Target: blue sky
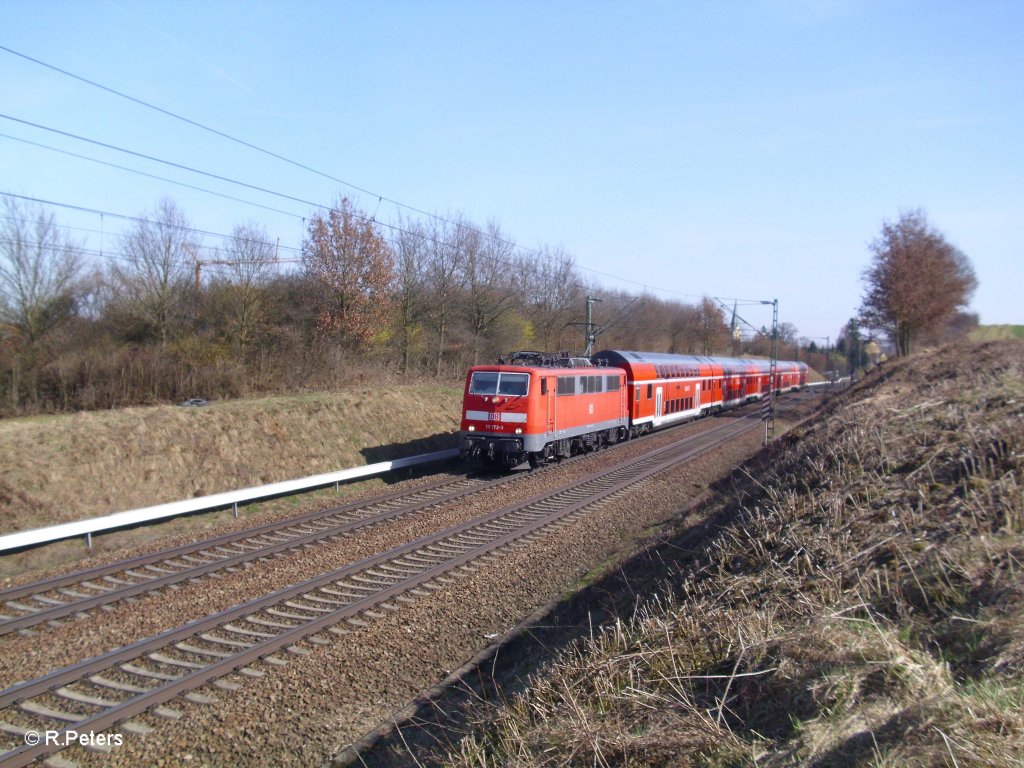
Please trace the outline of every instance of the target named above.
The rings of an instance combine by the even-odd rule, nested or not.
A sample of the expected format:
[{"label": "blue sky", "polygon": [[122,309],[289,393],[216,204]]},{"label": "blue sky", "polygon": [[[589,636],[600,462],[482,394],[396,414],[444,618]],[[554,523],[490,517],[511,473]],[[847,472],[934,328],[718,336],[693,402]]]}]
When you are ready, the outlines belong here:
[{"label": "blue sky", "polygon": [[[559,246],[574,256],[583,276],[598,286],[690,300],[703,296],[780,301],[780,317],[807,337],[832,336],[858,310],[871,239],[902,210],[917,208],[971,260],[980,281],[972,306],[984,323],[1024,323],[1019,297],[1024,273],[1024,2],[607,2],[591,1],[167,2],[2,0],[1,45],[278,153],[368,192],[290,166],[0,50],[0,190],[119,214],[144,215],[165,195],[175,200],[198,229],[227,234],[235,224],[257,221],[286,249],[299,247],[311,205],[249,190],[77,141],[18,121],[37,123],[322,205],[346,194],[381,221],[394,221],[400,211],[386,199],[440,215],[461,213],[480,225],[494,219],[522,247]],[[124,221],[56,208],[57,218],[94,249],[108,254]],[[14,139],[28,140],[191,184],[282,210],[277,213],[59,154]],[[755,325],[770,324],[770,310],[750,306],[742,314]]]}]

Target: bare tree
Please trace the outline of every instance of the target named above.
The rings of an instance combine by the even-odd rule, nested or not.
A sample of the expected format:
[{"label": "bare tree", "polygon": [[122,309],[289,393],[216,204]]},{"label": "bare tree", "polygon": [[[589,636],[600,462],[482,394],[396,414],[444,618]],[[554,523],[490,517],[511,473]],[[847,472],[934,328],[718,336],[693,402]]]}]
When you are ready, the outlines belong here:
[{"label": "bare tree", "polygon": [[715,301],[709,297],[704,296],[697,308],[696,320],[699,328],[700,354],[707,355],[714,354],[728,348],[730,341],[729,327],[725,320],[725,315],[723,311]]},{"label": "bare tree", "polygon": [[452,319],[453,309],[459,299],[462,287],[461,265],[465,254],[471,245],[469,241],[473,236],[473,228],[460,216],[454,216],[444,220],[435,218],[428,230],[429,252],[426,271],[432,299],[431,315],[437,335],[437,343],[435,357],[435,375],[440,377]]},{"label": "bare tree", "polygon": [[10,198],[4,198],[4,219],[0,226],[0,319],[14,327],[27,345],[35,345],[46,334],[74,313],[79,278],[82,274],[83,258],[81,246],[64,236],[56,224],[53,214],[48,214],[40,207],[24,206]]},{"label": "bare tree", "polygon": [[223,260],[229,262],[232,278],[232,284],[229,291],[232,308],[231,333],[244,346],[251,342],[264,319],[265,314],[263,294],[263,288],[272,275],[276,261],[276,246],[271,241],[262,225],[251,223],[234,226],[231,237],[224,242]]},{"label": "bare tree", "polygon": [[884,222],[881,234],[870,246],[873,256],[872,264],[863,273],[867,292],[862,299],[861,318],[866,327],[881,330],[890,336],[899,355],[909,354],[914,341],[923,334],[934,332],[966,306],[977,285],[977,279],[967,257],[952,245],[936,230],[929,225],[922,210],[902,212],[896,223]]},{"label": "bare tree", "polygon": [[36,407],[40,402],[39,374],[50,352],[60,353],[49,342],[57,328],[75,316],[78,300],[83,291],[80,281],[83,258],[81,247],[61,233],[52,214],[48,214],[40,207],[20,203],[8,196],[4,202],[4,218],[0,225],[0,372],[0,388],[13,411],[17,411],[26,397]]},{"label": "bare tree", "polygon": [[322,334],[336,335],[354,348],[362,348],[385,326],[390,313],[391,289],[393,278],[393,257],[387,242],[378,234],[373,222],[344,197],[326,216],[318,213],[311,218],[303,248],[303,261],[307,273],[319,287],[317,325]]},{"label": "bare tree", "polygon": [[410,369],[413,350],[422,335],[422,324],[429,311],[426,266],[429,256],[428,236],[422,224],[412,221],[404,222],[400,217],[392,243],[392,248],[396,261],[396,271],[394,288],[395,318],[397,330],[397,342],[401,359],[401,372],[406,375]]},{"label": "bare tree", "polygon": [[122,236],[120,246],[123,263],[112,268],[112,274],[120,299],[125,305],[127,312],[149,326],[162,345],[166,345],[176,327],[181,325],[188,315],[190,292],[190,268],[196,257],[200,243],[199,237],[192,231],[184,214],[171,199],[163,197],[150,218],[142,214],[133,228]]},{"label": "bare tree", "polygon": [[[541,350],[556,351],[562,347],[563,333],[570,323],[583,319],[586,293],[572,257],[560,248],[543,247],[537,257],[531,260],[528,270],[525,265],[519,275],[521,294],[525,299],[533,327],[532,336]],[[574,328],[569,338],[583,338]]]},{"label": "bare tree", "polygon": [[508,241],[498,225],[492,221],[484,232],[469,240],[470,247],[465,252],[461,270],[467,295],[463,308],[472,338],[472,365],[478,364],[481,358],[483,338],[489,333],[493,334],[500,319],[513,305],[515,297],[508,277],[515,248],[514,244]]}]

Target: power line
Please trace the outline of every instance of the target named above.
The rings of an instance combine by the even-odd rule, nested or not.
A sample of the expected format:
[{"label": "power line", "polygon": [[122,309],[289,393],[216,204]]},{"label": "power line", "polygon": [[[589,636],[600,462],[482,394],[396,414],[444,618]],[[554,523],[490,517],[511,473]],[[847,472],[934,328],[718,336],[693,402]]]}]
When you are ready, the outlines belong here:
[{"label": "power line", "polygon": [[428,216],[433,215],[390,199],[264,148],[145,101],[45,62],[12,49],[6,46],[0,45],[0,49],[34,63],[132,102],[251,149],[322,177],[403,208]]},{"label": "power line", "polygon": [[[363,193],[378,198],[378,208],[381,201],[452,226],[466,226],[461,223],[414,207],[361,187],[297,161],[186,117],[177,113],[71,72],[0,44],[0,49],[23,59],[119,97],[265,155]],[[609,273],[575,264],[578,268],[598,276],[656,291],[685,298],[700,298],[696,295],[650,286],[644,283]],[[167,164],[263,192],[306,204],[322,210],[327,207],[286,195],[172,163]],[[543,253],[471,227],[466,227],[471,231],[517,250],[543,258]],[[437,241],[414,232],[408,232],[399,227],[376,221],[376,210],[371,218],[356,216],[370,223],[381,223],[394,231],[406,233],[440,245]],[[138,153],[130,153],[157,162],[167,162]],[[121,151],[129,151],[96,142],[102,146]],[[71,134],[63,134],[76,138]]]},{"label": "power line", "polygon": [[[331,211],[331,207],[233,179],[139,152],[36,123],[0,113],[0,118],[2,118],[81,141],[177,168],[275,196],[301,203],[320,210]],[[377,222],[362,214],[352,211],[348,213],[355,218],[373,225],[379,225],[396,232],[407,234],[438,245],[449,245],[422,233],[408,230],[386,222]],[[456,223],[453,225],[463,227],[468,231],[480,233],[471,227]],[[500,257],[489,256],[501,263],[505,263]],[[509,243],[513,247],[529,252],[529,250]],[[64,206],[74,208],[78,206]],[[543,255],[533,250],[538,255]]]},{"label": "power line", "polygon": [[[381,200],[398,207],[454,226],[458,223],[416,208],[363,188],[324,172],[239,138],[143,100],[14,50],[6,46],[0,45],[0,49],[31,62],[119,97],[235,143],[360,192],[378,198],[378,207]],[[527,252],[535,252],[514,243],[478,230],[473,230],[484,236]]]},{"label": "power line", "polygon": [[277,192],[252,184],[198,169],[176,162],[162,159],[157,157],[65,131],[0,113],[1,118],[84,142],[172,167],[267,194],[283,198],[319,209],[328,210],[329,207],[283,193]]},{"label": "power line", "polygon": [[[230,270],[233,264],[249,264],[271,268],[284,263],[298,263],[300,259],[239,259],[229,265],[212,264],[202,260],[204,270],[217,272],[221,274],[231,274]],[[112,251],[101,251],[94,248],[89,248],[78,246],[72,246],[71,250],[80,255],[102,259],[109,262],[114,261],[132,264],[136,261],[129,256]],[[0,245],[9,245],[22,244],[32,246],[43,251],[58,252],[69,250],[66,245],[54,245],[39,241],[19,242],[0,237]]]},{"label": "power line", "polygon": [[[82,206],[7,192],[0,191],[0,195],[36,203],[125,220],[137,223],[164,226],[186,232],[220,238],[227,240],[239,240],[234,235],[224,234],[166,222],[155,221],[141,217],[128,215]],[[277,247],[276,243],[268,241],[251,240],[262,245]],[[300,249],[288,246],[279,246],[283,249],[299,253]]]},{"label": "power line", "polygon": [[[199,169],[76,134],[52,127],[0,113],[0,117],[18,123],[119,152],[176,168],[264,193],[307,205],[318,210],[331,211],[330,207],[290,195]],[[372,225],[380,225],[393,231],[416,237],[436,245],[453,245],[448,243],[443,243],[428,235],[420,232],[407,230],[390,223],[378,221],[354,211],[348,211],[353,217]],[[452,226],[461,227],[470,232],[479,234],[509,245],[517,249],[543,258],[544,254],[486,234],[459,222],[450,222]],[[584,267],[580,267],[595,274],[632,283],[647,288],[645,284],[629,280]],[[486,258],[494,259],[503,264],[507,263],[502,257],[487,255]],[[447,221],[438,217],[432,217],[439,221]]]},{"label": "power line", "polygon": [[90,157],[48,145],[3,133],[0,133],[0,137],[37,147],[97,164],[176,185],[267,210],[273,212],[299,219],[305,219],[301,215],[268,206],[258,203],[182,182],[95,158]]}]

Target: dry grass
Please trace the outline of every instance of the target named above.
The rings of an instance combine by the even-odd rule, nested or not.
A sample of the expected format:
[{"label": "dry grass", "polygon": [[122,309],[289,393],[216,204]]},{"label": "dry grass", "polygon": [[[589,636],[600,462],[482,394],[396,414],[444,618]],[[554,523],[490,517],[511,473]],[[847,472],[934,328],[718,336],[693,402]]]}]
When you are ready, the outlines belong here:
[{"label": "dry grass", "polygon": [[363,388],[336,392],[217,402],[201,409],[163,406],[0,420],[0,532],[23,530],[150,505],[305,476],[451,446],[450,432],[458,429],[460,391],[452,386],[398,386],[374,390]]},{"label": "dry grass", "polygon": [[1022,766],[1024,759],[1024,489],[1020,483],[1024,448],[1024,344],[1017,342],[966,345],[888,366],[835,401],[824,416],[779,441],[724,483],[707,513],[724,522],[698,553],[669,564],[664,593],[639,606],[633,616],[601,629],[550,665],[523,695],[481,712],[478,727],[445,761],[454,766],[556,765],[713,766],[737,765]]},{"label": "dry grass", "polygon": [[985,325],[978,327],[971,331],[970,336],[971,340],[976,341],[987,341],[1009,339],[1013,338],[1020,339],[1024,339],[1024,325]]}]

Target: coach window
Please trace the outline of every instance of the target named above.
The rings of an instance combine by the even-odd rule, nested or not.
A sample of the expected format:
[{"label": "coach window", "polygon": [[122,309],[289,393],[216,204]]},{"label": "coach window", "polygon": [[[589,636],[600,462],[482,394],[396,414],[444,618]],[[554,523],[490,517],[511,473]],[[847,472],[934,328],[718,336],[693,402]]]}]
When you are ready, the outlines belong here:
[{"label": "coach window", "polygon": [[648,383],[647,388],[647,399],[651,399],[653,395],[653,385]]}]

